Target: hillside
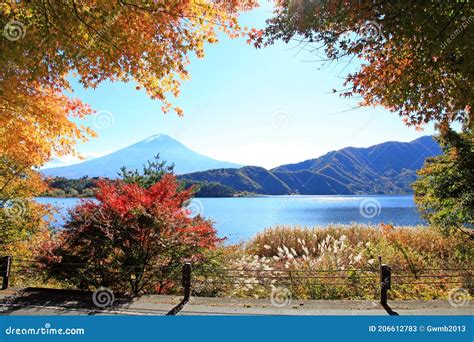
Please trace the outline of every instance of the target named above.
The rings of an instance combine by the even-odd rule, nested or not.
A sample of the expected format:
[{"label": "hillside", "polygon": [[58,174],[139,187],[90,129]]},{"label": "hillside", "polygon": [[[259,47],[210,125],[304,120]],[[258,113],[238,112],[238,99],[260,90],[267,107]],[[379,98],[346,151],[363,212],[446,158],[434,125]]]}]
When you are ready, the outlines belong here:
[{"label": "hillside", "polygon": [[308,160],[294,164],[283,165],[270,170],[254,166],[248,166],[240,168],[218,169],[192,173],[180,176],[185,180],[192,181],[220,183],[233,189],[237,192],[253,192],[259,194],[278,195],[299,193],[300,194],[382,194],[405,193],[411,192],[411,184],[416,178],[416,170],[422,167],[424,160],[428,157],[438,155],[441,151],[438,145],[431,136],[425,136],[408,143],[398,142],[387,142],[365,148],[348,147],[337,151],[330,152],[318,158]]},{"label": "hillside", "polygon": [[219,183],[234,189],[237,192],[251,192],[261,194],[270,194],[279,195],[288,194],[292,192],[291,188],[275,175],[272,172],[261,167],[253,166],[247,166],[237,169],[219,169],[183,175],[179,178],[189,181],[208,182]]}]

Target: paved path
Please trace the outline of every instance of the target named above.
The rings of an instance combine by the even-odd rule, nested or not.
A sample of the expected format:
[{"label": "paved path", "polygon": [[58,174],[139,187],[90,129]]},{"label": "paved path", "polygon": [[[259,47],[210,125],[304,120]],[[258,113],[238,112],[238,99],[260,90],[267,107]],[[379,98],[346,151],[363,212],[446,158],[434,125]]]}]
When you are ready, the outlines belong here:
[{"label": "paved path", "polygon": [[[103,309],[94,306],[90,292],[35,289],[11,289],[4,291],[0,291],[0,315],[164,315],[181,302],[182,297],[158,295],[147,295],[132,299],[122,298],[116,298],[113,306]],[[180,312],[179,315],[386,315],[390,314],[380,304],[374,301],[344,300],[293,300],[280,307],[274,306],[270,300],[258,299],[202,298],[193,297]],[[474,303],[469,303],[459,308],[452,307],[447,301],[441,300],[422,301],[418,300],[409,300],[405,301],[389,301],[390,309],[400,315],[474,315]]]}]

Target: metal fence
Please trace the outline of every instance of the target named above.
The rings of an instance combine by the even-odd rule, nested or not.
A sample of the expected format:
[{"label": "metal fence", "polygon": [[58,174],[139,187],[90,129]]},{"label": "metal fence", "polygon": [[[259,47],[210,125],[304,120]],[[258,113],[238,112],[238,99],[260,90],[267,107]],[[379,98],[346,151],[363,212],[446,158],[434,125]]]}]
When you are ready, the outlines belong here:
[{"label": "metal fence", "polygon": [[[429,268],[421,270],[414,269],[408,270],[383,264],[379,257],[379,266],[365,269],[300,269],[296,270],[290,269],[216,268],[198,268],[193,271],[191,263],[185,263],[181,266],[166,270],[167,280],[178,286],[184,298],[179,305],[169,312],[175,314],[180,311],[189,300],[192,294],[198,296],[204,287],[224,287],[233,288],[245,286],[269,286],[273,287],[282,286],[293,292],[299,288],[327,288],[363,286],[365,289],[370,288],[374,296],[383,306],[387,306],[389,290],[394,289],[419,285],[434,286],[465,286],[472,289],[474,268]],[[38,261],[27,259],[19,259],[15,260],[9,256],[0,258],[0,274],[3,278],[2,289],[8,288],[12,267],[15,274],[32,274],[36,272],[34,265]],[[62,269],[76,270],[87,265],[71,263],[62,265]],[[156,266],[156,272],[163,272],[163,266]],[[131,270],[139,266],[125,266]]]}]

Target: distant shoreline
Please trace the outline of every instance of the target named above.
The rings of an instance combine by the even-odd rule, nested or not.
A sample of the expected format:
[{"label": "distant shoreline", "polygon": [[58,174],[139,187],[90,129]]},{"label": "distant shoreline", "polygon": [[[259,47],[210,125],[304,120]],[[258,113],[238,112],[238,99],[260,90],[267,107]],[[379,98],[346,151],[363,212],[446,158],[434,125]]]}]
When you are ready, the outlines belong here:
[{"label": "distant shoreline", "polygon": [[[247,195],[225,196],[195,196],[192,198],[216,198],[214,199],[223,198],[261,198],[286,197],[309,197],[313,196],[324,197],[358,197],[362,196],[373,197],[382,197],[403,196],[401,197],[410,196],[414,196],[414,193],[391,193],[389,194],[286,194],[282,195],[260,194]],[[70,199],[86,199],[90,198],[94,200],[95,196],[56,196],[41,195],[33,198],[47,198]]]},{"label": "distant shoreline", "polygon": [[[275,195],[253,194],[247,194],[245,195],[223,196],[195,196],[192,198],[243,198],[262,197],[285,196],[299,196],[297,195]],[[52,196],[44,195],[45,194],[38,196],[34,198],[50,198],[67,199],[71,198],[74,199],[78,199],[95,198],[95,196]],[[310,196],[319,196],[317,195],[307,195]]]}]

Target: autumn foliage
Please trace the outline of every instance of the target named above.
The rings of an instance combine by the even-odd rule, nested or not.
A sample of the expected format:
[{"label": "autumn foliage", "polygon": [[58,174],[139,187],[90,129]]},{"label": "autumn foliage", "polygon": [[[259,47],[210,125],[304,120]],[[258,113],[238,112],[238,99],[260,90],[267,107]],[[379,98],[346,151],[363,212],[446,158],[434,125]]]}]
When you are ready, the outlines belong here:
[{"label": "autumn foliage", "polygon": [[[86,140],[95,134],[90,128],[80,125],[78,120],[94,113],[93,109],[72,94],[74,90],[70,83],[71,78],[78,80],[84,88],[94,88],[106,81],[137,82],[137,89],[143,88],[151,98],[161,101],[165,112],[173,108],[167,97],[179,95],[180,82],[189,78],[187,68],[191,54],[203,57],[205,44],[217,43],[217,31],[223,31],[231,37],[236,37],[242,34],[237,18],[240,12],[256,6],[256,1],[221,0],[119,1],[74,0],[70,1],[5,1],[0,4],[0,29],[3,33],[0,42],[0,157],[23,168],[39,167],[55,156],[73,155],[75,142]],[[8,175],[0,174],[0,199],[4,199],[3,194],[4,185],[9,184]],[[178,114],[183,113],[179,107],[173,107]],[[37,195],[41,189],[35,189]]]},{"label": "autumn foliage", "polygon": [[[0,4],[0,25],[5,34],[0,41],[0,152],[30,161],[30,165],[40,166],[54,154],[61,155],[70,153],[76,139],[85,139],[93,132],[70,121],[74,117],[80,118],[92,113],[91,108],[80,100],[65,94],[72,91],[68,76],[75,76],[85,88],[95,88],[104,81],[134,81],[153,98],[163,102],[163,110],[168,111],[172,106],[166,98],[170,95],[178,96],[181,81],[189,78],[187,69],[190,53],[203,58],[205,43],[217,43],[217,31],[222,30],[234,38],[242,33],[237,18],[239,11],[249,9],[257,4],[253,1],[213,1],[185,0],[163,1],[108,1],[82,0],[78,1],[19,2],[11,1]],[[182,109],[174,108],[180,114]]]},{"label": "autumn foliage", "polygon": [[190,217],[184,206],[190,200],[192,189],[180,190],[174,175],[166,174],[159,182],[147,189],[134,184],[127,184],[122,182],[100,181],[98,185],[97,201],[85,200],[70,212],[64,230],[60,231],[54,239],[44,244],[39,254],[39,260],[49,276],[83,289],[104,286],[121,291],[126,291],[136,294],[145,291],[164,293],[180,275],[182,263],[186,260],[198,263],[206,250],[215,248],[220,242],[212,223],[198,216]]},{"label": "autumn foliage", "polygon": [[360,106],[382,106],[393,112],[398,113],[408,125],[420,126],[430,122],[451,122],[456,121],[467,123],[472,120],[473,93],[474,85],[472,58],[472,46],[474,11],[471,1],[371,1],[349,0],[344,1],[330,0],[325,1],[277,0],[274,15],[268,22],[263,34],[254,32],[251,37],[257,47],[280,41],[301,43],[302,48],[315,54],[318,61],[341,61],[349,63],[353,60],[358,60],[355,70],[348,74],[345,81],[346,89],[341,90],[341,96],[361,98]]},{"label": "autumn foliage", "polygon": [[[68,1],[4,1],[0,3],[0,121],[0,219],[8,224],[5,236],[23,229],[10,222],[9,207],[20,202],[24,203],[21,213],[26,218],[36,213],[28,212],[34,205],[26,202],[46,189],[37,170],[52,158],[73,154],[75,144],[96,135],[92,129],[80,124],[81,119],[94,114],[94,110],[80,99],[74,97],[71,79],[77,80],[84,88],[95,88],[105,81],[136,82],[136,89],[144,89],[151,98],[162,102],[164,113],[173,108],[167,97],[179,95],[180,82],[189,78],[187,68],[191,54],[203,58],[205,45],[216,43],[219,30],[235,38],[243,33],[236,19],[240,12],[256,6],[256,1],[223,0],[117,1],[72,0]],[[173,107],[178,114],[182,112],[180,108]],[[2,238],[1,245],[7,241]]]},{"label": "autumn foliage", "polygon": [[450,130],[437,138],[444,153],[426,160],[423,169],[418,171],[418,179],[413,185],[415,192],[415,201],[422,216],[432,225],[441,229],[444,234],[453,234],[456,228],[474,238],[474,184],[474,135],[472,129],[466,129],[463,133]]}]

